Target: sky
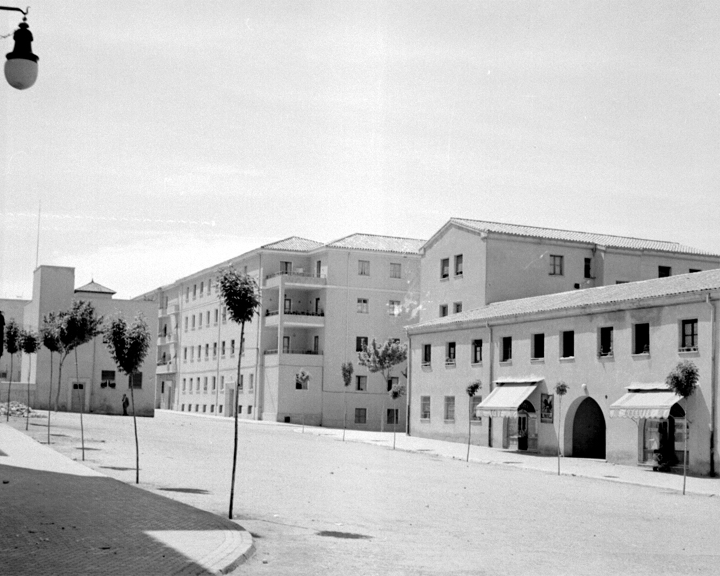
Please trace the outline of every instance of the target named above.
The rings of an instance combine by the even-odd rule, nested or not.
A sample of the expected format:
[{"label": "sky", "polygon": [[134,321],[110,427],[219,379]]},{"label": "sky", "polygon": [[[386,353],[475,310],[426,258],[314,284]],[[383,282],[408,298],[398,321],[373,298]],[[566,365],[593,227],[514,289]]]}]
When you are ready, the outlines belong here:
[{"label": "sky", "polygon": [[[103,1],[34,1],[28,17],[40,66],[36,85],[22,92],[0,83],[0,298],[30,298],[35,265],[74,266],[77,287],[92,279],[117,291],[117,298],[131,298],[259,246],[294,235],[327,243],[355,232],[428,239],[452,216],[674,241],[720,254],[720,2],[644,1],[327,0]],[[23,16],[0,11],[0,35],[11,34]],[[4,53],[12,50],[12,38],[0,40]]]}]

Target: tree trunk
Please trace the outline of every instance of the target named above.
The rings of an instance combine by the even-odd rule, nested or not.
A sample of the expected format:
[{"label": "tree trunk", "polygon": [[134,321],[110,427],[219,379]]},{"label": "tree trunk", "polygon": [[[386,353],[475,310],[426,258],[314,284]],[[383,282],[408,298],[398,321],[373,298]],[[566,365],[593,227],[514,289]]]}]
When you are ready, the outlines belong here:
[{"label": "tree trunk", "polygon": [[31,364],[30,355],[28,355],[29,361],[29,370],[27,386],[27,399],[26,422],[26,432],[29,428],[29,424],[30,402],[30,392],[31,370]]},{"label": "tree trunk", "polygon": [[472,418],[472,397],[470,397],[469,400],[469,417],[468,440],[468,444],[467,451],[466,462],[469,462],[469,458],[471,441],[471,434],[472,426],[471,428]]},{"label": "tree trunk", "polygon": [[687,415],[685,419],[684,430],[685,434],[684,435],[684,464],[683,487],[683,495],[685,495],[686,489],[687,465],[687,450],[688,428],[688,422]]},{"label": "tree trunk", "polygon": [[562,395],[558,395],[558,438],[557,436],[558,450],[557,454],[558,456],[558,475],[560,475],[560,460],[561,454],[560,441],[560,437],[562,428],[561,421],[561,401]]},{"label": "tree trunk", "polygon": [[59,363],[58,387],[56,393],[54,410],[57,412],[59,409],[59,404],[61,389],[61,381],[62,367],[65,359],[68,353],[62,353]]},{"label": "tree trunk", "polygon": [[233,458],[231,484],[230,492],[229,513],[229,519],[233,519],[233,514],[234,492],[236,472],[237,462],[238,436],[238,408],[240,375],[241,371],[242,348],[242,344],[244,336],[244,321],[241,324],[241,336],[240,340],[241,344],[241,351],[238,355],[238,364],[235,390],[233,412],[234,410],[234,437]]},{"label": "tree trunk", "polygon": [[346,390],[344,390],[343,399],[344,397],[344,418],[343,439],[343,443],[345,440],[346,425],[347,419],[347,407],[346,394]]},{"label": "tree trunk", "polygon": [[48,408],[47,406],[48,416],[47,431],[48,437],[47,442],[50,446],[50,432],[51,428],[50,425],[51,413],[52,393],[53,359],[53,353],[51,350],[50,355],[50,382],[49,387]]},{"label": "tree trunk", "polygon": [[135,437],[136,455],[136,484],[139,484],[139,447],[137,427],[136,414],[134,403],[134,395],[132,383],[132,377],[133,376],[129,375],[129,384],[131,395],[131,402],[133,414],[134,432]]},{"label": "tree trunk", "polygon": [[[83,420],[84,400],[84,386],[83,389],[83,393],[80,403],[80,413],[81,435],[81,441],[82,461],[86,460],[85,459],[84,432]],[[79,373],[77,353],[77,348],[75,348],[74,352],[76,371],[76,382],[78,393],[79,398],[80,396],[80,391]]]},{"label": "tree trunk", "polygon": [[10,398],[11,388],[13,373],[13,358],[14,354],[10,354],[10,375],[8,383],[7,409],[6,417],[6,421],[10,422],[9,421],[10,409]]}]

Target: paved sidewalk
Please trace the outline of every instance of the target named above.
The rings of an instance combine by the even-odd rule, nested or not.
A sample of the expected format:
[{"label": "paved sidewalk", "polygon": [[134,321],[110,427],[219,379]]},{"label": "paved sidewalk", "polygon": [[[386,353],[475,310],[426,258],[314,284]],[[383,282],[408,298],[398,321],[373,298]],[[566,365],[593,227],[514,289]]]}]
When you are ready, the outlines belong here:
[{"label": "paved sidewalk", "polygon": [[[560,462],[561,474],[678,491],[682,491],[683,480],[682,475],[652,471],[650,467],[614,464],[605,461],[563,457]],[[538,455],[472,445],[470,451],[470,462],[492,465],[508,466],[539,471],[557,475],[558,463],[556,456]],[[420,453],[432,456],[450,458],[465,461],[467,456],[467,444],[430,439],[406,435],[402,432],[397,432],[395,440],[397,450]],[[241,420],[241,425],[260,425],[281,426],[293,428],[295,432],[330,437],[342,441],[343,430],[339,429],[305,426],[267,421]],[[393,449],[393,432],[376,432],[353,430],[346,430],[345,441],[373,444]],[[687,477],[686,493],[720,497],[720,478],[698,477]],[[164,412],[182,417],[219,418],[205,414],[183,413],[163,410]]]},{"label": "paved sidewalk", "polygon": [[234,522],[109,478],[67,458],[3,423],[0,427],[0,574],[64,575],[99,574],[107,575],[222,574],[231,571],[252,554],[253,544],[251,535]]}]

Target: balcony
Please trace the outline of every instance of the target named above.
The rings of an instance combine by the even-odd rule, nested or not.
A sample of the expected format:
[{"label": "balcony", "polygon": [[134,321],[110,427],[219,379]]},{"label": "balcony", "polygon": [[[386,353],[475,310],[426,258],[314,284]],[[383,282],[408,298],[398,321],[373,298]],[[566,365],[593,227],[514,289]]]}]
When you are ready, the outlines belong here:
[{"label": "balcony", "polygon": [[307,367],[322,367],[323,363],[323,356],[321,352],[315,352],[308,350],[292,350],[284,351],[279,354],[277,349],[265,350],[263,362],[266,368],[270,368],[282,366]]},{"label": "balcony", "polygon": [[158,361],[156,371],[156,375],[172,374],[177,372],[176,361],[177,360],[173,359],[168,361]]},{"label": "balcony", "polygon": [[293,272],[281,272],[270,274],[265,277],[264,288],[279,288],[281,283],[287,286],[291,286],[297,288],[307,288],[311,289],[324,286],[326,285],[326,278],[317,276],[313,274],[295,271]]},{"label": "balcony", "polygon": [[[283,312],[283,325],[289,327],[321,328],[325,326],[324,311],[318,311],[320,312],[300,311]],[[266,310],[265,315],[265,323],[266,327],[279,327],[280,315],[278,310]]]},{"label": "balcony", "polygon": [[172,333],[169,333],[164,335],[162,334],[159,335],[157,341],[157,345],[159,346],[163,345],[170,344],[174,341],[174,337]]},{"label": "balcony", "polygon": [[158,313],[159,311],[159,317],[163,317],[179,313],[179,303],[176,299],[168,303],[167,307],[160,307]]}]

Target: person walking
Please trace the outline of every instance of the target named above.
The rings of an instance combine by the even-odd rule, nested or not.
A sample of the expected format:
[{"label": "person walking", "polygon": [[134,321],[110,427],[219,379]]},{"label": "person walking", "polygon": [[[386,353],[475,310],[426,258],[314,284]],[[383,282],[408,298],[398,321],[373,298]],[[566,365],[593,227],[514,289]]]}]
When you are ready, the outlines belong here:
[{"label": "person walking", "polygon": [[128,415],[127,409],[129,405],[129,400],[125,394],[123,394],[122,401],[123,413],[124,417]]}]

